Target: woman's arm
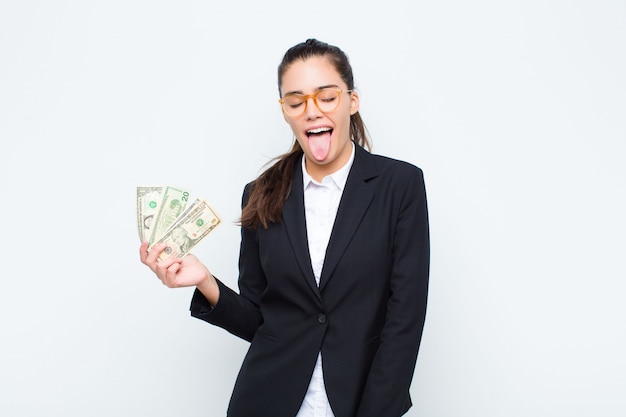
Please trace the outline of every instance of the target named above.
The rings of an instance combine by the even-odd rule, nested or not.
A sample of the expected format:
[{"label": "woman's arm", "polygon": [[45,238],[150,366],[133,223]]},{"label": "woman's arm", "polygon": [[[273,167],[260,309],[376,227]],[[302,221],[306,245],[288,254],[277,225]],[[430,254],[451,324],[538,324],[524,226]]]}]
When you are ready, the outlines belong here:
[{"label": "woman's arm", "polygon": [[400,416],[410,405],[408,392],[413,375],[425,320],[429,274],[429,233],[426,197],[422,172],[418,169],[409,178],[402,201],[396,226],[393,247],[394,262],[390,277],[390,296],[388,300],[385,321],[380,340],[380,344],[370,369],[357,415],[361,417]]},{"label": "woman's arm", "polygon": [[[267,285],[259,256],[259,249],[255,230],[242,227],[241,232],[241,241],[239,259],[239,294],[227,286],[218,279],[214,278],[215,285],[217,290],[213,289],[210,281],[195,291],[190,308],[192,316],[223,328],[233,334],[246,340],[251,341],[263,320],[259,307],[260,298]],[[249,184],[244,191],[242,199],[242,207],[246,204],[250,189]],[[216,293],[219,299],[216,303],[212,303],[209,297]]]},{"label": "woman's arm", "polygon": [[215,304],[211,304],[200,287],[195,291],[190,308],[192,316],[222,328],[243,339],[251,341],[262,321],[259,305],[261,294],[265,288],[266,284],[265,276],[262,271],[258,254],[258,246],[252,230],[243,230],[240,253],[239,270],[239,294],[215,277],[215,281],[219,292],[219,301]]}]

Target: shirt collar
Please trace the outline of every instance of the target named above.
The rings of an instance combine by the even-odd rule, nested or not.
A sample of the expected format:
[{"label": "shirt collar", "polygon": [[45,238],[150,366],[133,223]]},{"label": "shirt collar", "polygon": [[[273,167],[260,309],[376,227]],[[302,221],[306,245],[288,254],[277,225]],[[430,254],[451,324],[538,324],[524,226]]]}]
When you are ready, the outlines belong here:
[{"label": "shirt collar", "polygon": [[[350,157],[346,164],[338,170],[333,173],[328,175],[322,179],[322,183],[328,178],[342,191],[343,191],[349,172],[354,160],[355,152],[355,144],[351,141],[352,148]],[[301,162],[303,177],[303,182],[305,191],[311,183],[320,184],[321,183],[312,178],[308,173],[306,169],[305,161],[305,157],[303,153],[302,157]]]}]

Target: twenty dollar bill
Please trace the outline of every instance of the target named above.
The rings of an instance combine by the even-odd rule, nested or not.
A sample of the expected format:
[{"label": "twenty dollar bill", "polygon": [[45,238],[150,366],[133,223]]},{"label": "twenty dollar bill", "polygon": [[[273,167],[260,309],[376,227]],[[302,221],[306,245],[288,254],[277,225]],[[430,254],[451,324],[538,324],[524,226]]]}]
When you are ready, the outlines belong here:
[{"label": "twenty dollar bill", "polygon": [[170,229],[175,220],[183,213],[189,201],[190,195],[189,190],[170,186],[165,186],[162,192],[162,199],[158,208],[158,212],[150,227],[149,235],[144,234],[143,238],[148,240],[149,244],[151,244]]}]

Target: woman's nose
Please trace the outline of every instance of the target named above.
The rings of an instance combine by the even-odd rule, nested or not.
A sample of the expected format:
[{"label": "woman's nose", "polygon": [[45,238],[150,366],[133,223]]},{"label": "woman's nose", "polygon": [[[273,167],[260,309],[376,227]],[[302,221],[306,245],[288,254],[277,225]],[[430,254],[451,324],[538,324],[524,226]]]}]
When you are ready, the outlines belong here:
[{"label": "woman's nose", "polygon": [[316,118],[321,117],[323,113],[321,111],[318,107],[315,101],[315,97],[310,97],[308,98],[307,99],[307,104],[305,112],[305,117],[306,115],[307,119],[312,119]]}]

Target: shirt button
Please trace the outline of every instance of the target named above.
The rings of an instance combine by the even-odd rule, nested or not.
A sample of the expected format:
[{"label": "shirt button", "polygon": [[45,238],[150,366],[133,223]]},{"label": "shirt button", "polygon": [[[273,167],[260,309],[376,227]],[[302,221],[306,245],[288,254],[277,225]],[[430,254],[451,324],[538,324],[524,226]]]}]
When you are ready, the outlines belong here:
[{"label": "shirt button", "polygon": [[325,314],[321,313],[318,316],[318,322],[321,324],[325,324],[327,320],[327,318]]}]

